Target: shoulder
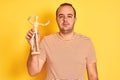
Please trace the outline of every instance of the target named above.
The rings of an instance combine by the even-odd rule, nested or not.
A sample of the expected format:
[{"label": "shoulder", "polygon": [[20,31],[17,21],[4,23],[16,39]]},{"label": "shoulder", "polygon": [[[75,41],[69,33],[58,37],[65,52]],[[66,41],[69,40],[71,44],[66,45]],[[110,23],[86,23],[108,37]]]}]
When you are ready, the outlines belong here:
[{"label": "shoulder", "polygon": [[54,33],[44,36],[42,40],[44,41],[48,41],[56,39],[57,34],[56,36],[56,34],[58,33]]},{"label": "shoulder", "polygon": [[86,40],[86,41],[90,40],[90,38],[82,34],[78,33],[75,34],[77,34],[77,38],[82,40]]},{"label": "shoulder", "polygon": [[44,37],[46,39],[48,39],[55,38],[57,33],[53,33],[51,34],[50,34]]},{"label": "shoulder", "polygon": [[92,42],[91,38],[84,35],[78,33],[77,35],[79,36],[77,37],[79,42],[82,42],[86,47],[90,47],[93,46],[93,42]]},{"label": "shoulder", "polygon": [[77,40],[88,45],[88,44],[92,44],[92,42],[91,38],[82,34],[78,33],[77,34]]}]

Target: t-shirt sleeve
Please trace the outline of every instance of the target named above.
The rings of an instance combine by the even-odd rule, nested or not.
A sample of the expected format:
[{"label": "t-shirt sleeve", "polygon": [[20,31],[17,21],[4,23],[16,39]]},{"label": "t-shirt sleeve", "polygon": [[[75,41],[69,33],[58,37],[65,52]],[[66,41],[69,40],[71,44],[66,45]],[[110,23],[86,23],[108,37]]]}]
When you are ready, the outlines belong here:
[{"label": "t-shirt sleeve", "polygon": [[90,63],[95,63],[96,61],[96,56],[94,47],[92,41],[90,39],[88,40],[86,46],[87,44],[87,61],[88,65]]},{"label": "t-shirt sleeve", "polygon": [[46,59],[46,53],[45,46],[45,42],[43,38],[42,41],[40,43],[40,52],[39,59],[42,59],[45,63]]}]

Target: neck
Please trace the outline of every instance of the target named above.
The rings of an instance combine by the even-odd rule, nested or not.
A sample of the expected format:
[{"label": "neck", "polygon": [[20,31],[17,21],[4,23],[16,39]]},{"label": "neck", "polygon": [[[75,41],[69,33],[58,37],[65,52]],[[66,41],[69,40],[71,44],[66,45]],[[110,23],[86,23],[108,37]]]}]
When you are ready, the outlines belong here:
[{"label": "neck", "polygon": [[59,35],[65,40],[71,40],[75,34],[75,32],[73,31],[69,33],[65,33],[59,32]]}]

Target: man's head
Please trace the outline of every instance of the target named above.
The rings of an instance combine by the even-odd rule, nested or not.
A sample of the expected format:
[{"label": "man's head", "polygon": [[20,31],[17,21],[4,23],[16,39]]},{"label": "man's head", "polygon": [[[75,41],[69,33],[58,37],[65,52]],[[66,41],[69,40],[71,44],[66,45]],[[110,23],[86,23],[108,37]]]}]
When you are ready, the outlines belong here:
[{"label": "man's head", "polygon": [[60,30],[62,33],[69,33],[73,31],[75,22],[76,20],[76,12],[73,6],[71,6],[73,5],[68,3],[65,3],[61,4],[58,8],[56,12],[56,20]]}]

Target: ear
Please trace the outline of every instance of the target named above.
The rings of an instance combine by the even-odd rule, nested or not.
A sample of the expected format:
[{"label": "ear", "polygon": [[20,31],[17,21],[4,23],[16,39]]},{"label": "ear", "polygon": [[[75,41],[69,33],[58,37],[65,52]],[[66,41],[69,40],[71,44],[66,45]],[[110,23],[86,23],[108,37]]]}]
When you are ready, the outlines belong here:
[{"label": "ear", "polygon": [[75,16],[75,23],[77,19]]}]

